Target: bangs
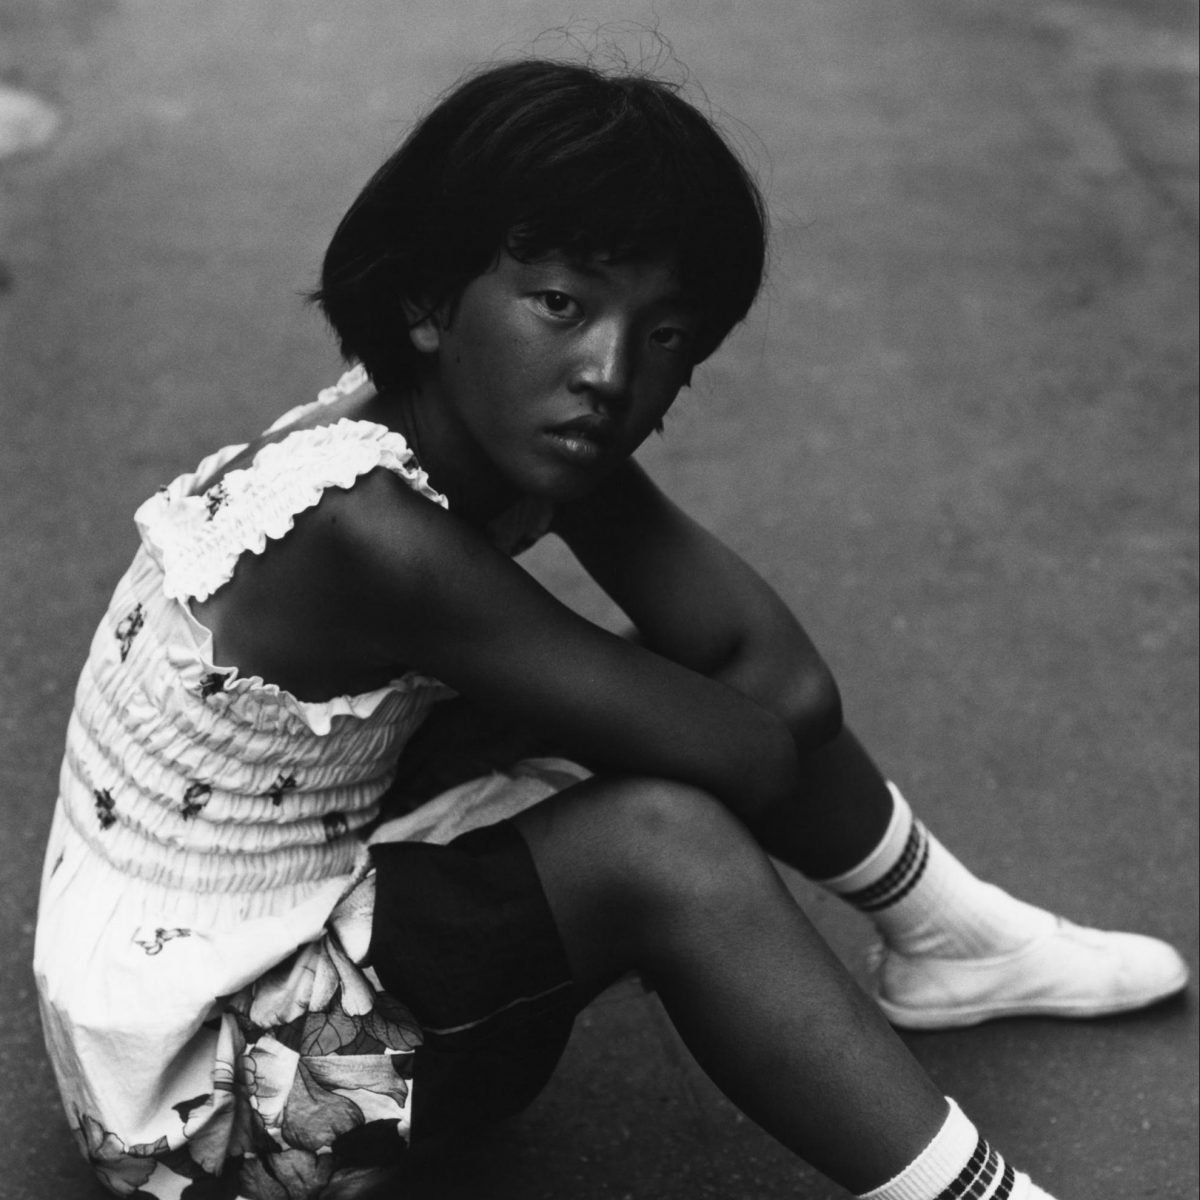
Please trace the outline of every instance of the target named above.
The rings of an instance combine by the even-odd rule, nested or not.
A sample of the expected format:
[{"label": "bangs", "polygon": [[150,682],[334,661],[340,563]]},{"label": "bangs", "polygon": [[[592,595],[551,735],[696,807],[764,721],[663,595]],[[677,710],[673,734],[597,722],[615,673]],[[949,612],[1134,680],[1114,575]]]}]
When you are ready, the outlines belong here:
[{"label": "bangs", "polygon": [[417,363],[394,313],[403,300],[428,313],[450,303],[505,250],[526,261],[557,252],[572,260],[669,258],[703,324],[695,362],[707,357],[748,311],[760,286],[766,255],[766,214],[761,196],[750,174],[713,123],[667,83],[643,75],[607,75],[587,67],[536,59],[492,67],[466,78],[440,100],[366,186],[338,227],[325,259],[317,299],[337,332],[345,356],[361,360],[375,379],[398,389],[411,380]]},{"label": "bangs", "polygon": [[759,194],[748,174],[707,120],[658,82],[635,78],[611,82],[607,106],[592,105],[574,122],[560,122],[534,143],[496,149],[504,166],[494,180],[493,204],[502,223],[500,244],[517,258],[534,259],[555,252],[574,260],[670,258],[681,283],[704,316],[711,342],[700,355],[705,358],[749,308],[761,282],[765,255],[765,216]]}]

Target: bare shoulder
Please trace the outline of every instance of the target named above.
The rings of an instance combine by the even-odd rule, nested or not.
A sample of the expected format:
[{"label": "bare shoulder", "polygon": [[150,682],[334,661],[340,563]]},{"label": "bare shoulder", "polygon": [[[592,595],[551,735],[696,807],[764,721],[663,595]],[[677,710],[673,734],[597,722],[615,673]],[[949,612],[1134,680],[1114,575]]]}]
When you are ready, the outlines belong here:
[{"label": "bare shoulder", "polygon": [[322,562],[337,607],[353,625],[356,641],[368,640],[367,653],[441,676],[447,647],[496,637],[507,622],[517,622],[542,598],[525,571],[480,532],[385,469],[375,469],[349,489],[328,494],[316,511],[306,537],[311,560]]},{"label": "bare shoulder", "polygon": [[359,478],[351,489],[328,488],[317,505],[297,515],[287,535],[268,543],[261,554],[243,554],[229,583],[192,611],[212,632],[219,661],[277,684],[304,699],[318,700],[377,688],[414,665],[407,657],[408,642],[418,641],[423,615],[430,607],[431,586],[443,568],[447,538],[461,523],[382,467]]},{"label": "bare shoulder", "polygon": [[247,620],[230,623],[231,637],[266,667],[257,671],[304,698],[320,699],[377,686],[409,670],[439,679],[461,694],[551,739],[584,762],[686,780],[740,804],[775,786],[776,768],[789,767],[795,754],[788,734],[766,711],[729,689],[594,625],[565,607],[479,531],[379,468],[344,490],[332,490],[237,583]]},{"label": "bare shoulder", "polygon": [[316,511],[310,535],[320,555],[352,582],[358,595],[378,593],[392,602],[422,596],[440,580],[457,578],[471,563],[507,561],[482,535],[388,469],[378,468],[361,477],[351,489],[331,489]]}]

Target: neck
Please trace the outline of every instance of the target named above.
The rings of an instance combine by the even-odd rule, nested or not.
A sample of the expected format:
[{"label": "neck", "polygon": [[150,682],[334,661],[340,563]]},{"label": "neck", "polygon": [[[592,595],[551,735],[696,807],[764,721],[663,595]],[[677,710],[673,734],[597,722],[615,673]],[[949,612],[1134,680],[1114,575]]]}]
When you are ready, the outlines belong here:
[{"label": "neck", "polygon": [[389,425],[405,437],[419,464],[427,472],[432,486],[447,497],[452,512],[475,527],[482,528],[497,517],[520,498],[516,489],[501,477],[483,451],[445,406],[438,404],[437,397],[418,386],[399,395],[382,397],[392,410]]}]

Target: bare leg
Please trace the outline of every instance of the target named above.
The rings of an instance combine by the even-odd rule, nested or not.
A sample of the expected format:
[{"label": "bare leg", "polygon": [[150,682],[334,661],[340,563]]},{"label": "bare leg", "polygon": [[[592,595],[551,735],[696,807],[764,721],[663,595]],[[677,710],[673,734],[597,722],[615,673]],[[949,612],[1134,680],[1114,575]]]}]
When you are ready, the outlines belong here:
[{"label": "bare leg", "polygon": [[516,821],[530,847],[579,986],[591,996],[630,968],[640,970],[656,988],[669,1014],[702,1067],[741,1109],[797,1154],[852,1191],[867,1192],[903,1170],[936,1134],[947,1113],[946,1101],[799,910],[758,843],[718,801],[685,786],[661,781],[594,779],[522,814]]},{"label": "bare leg", "polygon": [[814,879],[825,879],[839,874],[859,864],[883,838],[892,814],[892,799],[882,775],[850,728],[844,728],[834,740],[804,758],[803,800],[768,824],[755,827],[754,832],[773,855]]},{"label": "bare leg", "polygon": [[884,943],[874,959],[872,989],[889,1020],[900,1027],[928,1029],[972,1025],[991,1018],[1020,1015],[1097,1016],[1137,1009],[1179,992],[1188,982],[1188,966],[1169,944],[1140,935],[1082,930],[983,881],[962,864],[914,817],[901,795],[893,793],[849,729],[807,758],[803,800],[753,830],[768,850],[868,913]]},{"label": "bare leg", "polygon": [[[815,879],[830,878],[856,865],[876,846],[887,828],[893,805],[883,777],[851,730],[845,729],[832,742],[804,758],[803,799],[768,826],[756,827],[754,831],[773,855]],[[398,811],[408,811],[414,804],[491,770],[504,771],[520,758],[561,752],[467,700],[460,698],[439,703],[405,750],[405,772],[394,787]]]}]

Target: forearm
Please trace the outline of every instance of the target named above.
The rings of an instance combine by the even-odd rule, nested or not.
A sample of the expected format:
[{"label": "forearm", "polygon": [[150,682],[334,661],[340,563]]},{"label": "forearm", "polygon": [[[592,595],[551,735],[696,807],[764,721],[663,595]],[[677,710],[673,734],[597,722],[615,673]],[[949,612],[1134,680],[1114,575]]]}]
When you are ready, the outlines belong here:
[{"label": "forearm", "polygon": [[584,567],[634,622],[643,645],[660,656],[735,691],[783,723],[796,753],[804,757],[834,738],[841,726],[840,699],[831,673],[781,597],[747,562],[667,500],[639,470],[631,466],[585,502],[561,510],[555,526]]},{"label": "forearm", "polygon": [[[642,711],[635,729],[627,729],[620,737],[610,721],[571,722],[575,727],[566,752],[600,773],[643,774],[687,782],[717,797],[742,819],[752,824],[775,811],[794,803],[803,773],[802,758],[790,729],[778,715],[742,690],[687,669],[692,682],[659,694],[649,679],[637,690]],[[628,692],[623,703],[614,699],[614,708],[629,709]]]},{"label": "forearm", "polygon": [[[757,825],[781,808],[794,804],[802,765],[789,732],[779,719],[739,691],[723,720],[706,722],[716,727],[698,740],[705,753],[690,754],[686,769],[626,760],[611,753],[612,743],[605,737],[599,750],[540,731],[461,696],[438,704],[405,749],[394,794],[409,805],[491,771],[508,771],[521,757],[570,757],[598,774],[648,773],[693,783],[719,797],[748,824]],[[682,732],[705,722],[701,714],[680,712],[672,723]],[[678,735],[660,742],[682,740]]]},{"label": "forearm", "polygon": [[834,676],[802,628],[778,600],[755,622],[747,622],[747,632],[722,660],[706,674],[758,703],[782,721],[790,732],[799,754],[806,755],[831,742],[842,729],[842,709],[840,695]]}]

